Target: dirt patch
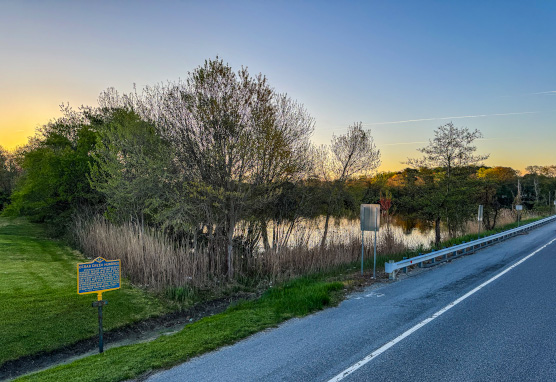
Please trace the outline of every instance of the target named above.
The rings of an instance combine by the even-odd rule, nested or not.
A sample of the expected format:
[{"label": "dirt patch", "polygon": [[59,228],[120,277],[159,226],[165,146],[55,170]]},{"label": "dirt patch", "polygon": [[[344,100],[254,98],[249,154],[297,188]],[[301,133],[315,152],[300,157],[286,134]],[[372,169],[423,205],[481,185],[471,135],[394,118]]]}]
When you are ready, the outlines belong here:
[{"label": "dirt patch", "polygon": [[[104,333],[104,350],[130,344],[151,341],[163,335],[169,335],[182,329],[188,324],[195,322],[202,318],[223,312],[232,304],[240,300],[251,300],[257,298],[259,294],[241,294],[198,304],[187,310],[172,313],[162,316],[152,318]],[[83,340],[76,343],[50,352],[44,352],[5,362],[0,367],[0,380],[9,380],[25,374],[38,371],[61,364],[68,363],[86,356],[98,353],[98,335],[89,339]]]}]

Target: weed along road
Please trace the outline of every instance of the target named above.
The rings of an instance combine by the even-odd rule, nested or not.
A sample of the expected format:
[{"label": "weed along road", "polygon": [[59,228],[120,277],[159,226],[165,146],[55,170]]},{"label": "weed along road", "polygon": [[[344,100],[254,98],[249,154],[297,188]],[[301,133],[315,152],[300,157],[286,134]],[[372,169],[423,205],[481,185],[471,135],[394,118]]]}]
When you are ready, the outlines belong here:
[{"label": "weed along road", "polygon": [[413,271],[398,281],[386,283],[354,294],[338,306],[301,319],[290,320],[278,328],[258,334],[236,344],[194,359],[177,367],[149,376],[148,381],[441,381],[552,381],[556,380],[556,238],[556,223],[550,223],[526,234],[518,236],[475,253],[432,268]]}]

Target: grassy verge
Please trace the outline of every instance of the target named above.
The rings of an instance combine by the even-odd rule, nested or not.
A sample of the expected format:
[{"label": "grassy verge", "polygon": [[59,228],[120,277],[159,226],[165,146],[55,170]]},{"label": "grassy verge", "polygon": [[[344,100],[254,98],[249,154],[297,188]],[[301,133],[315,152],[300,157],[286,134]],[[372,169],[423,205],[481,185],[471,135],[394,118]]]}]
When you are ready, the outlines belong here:
[{"label": "grassy verge", "polygon": [[[42,227],[20,219],[0,218],[0,302],[0,364],[24,356],[57,349],[96,335],[98,330],[96,310],[90,306],[96,295],[77,295],[76,290],[76,264],[85,260],[76,252],[56,241],[46,238]],[[104,325],[106,331],[140,320],[165,313],[170,309],[168,305],[142,291],[132,288],[124,282],[123,289],[106,293],[103,297],[109,301],[109,305],[105,308]]]},{"label": "grassy verge", "polygon": [[341,282],[326,282],[314,278],[301,278],[265,292],[261,298],[255,301],[244,302],[231,307],[223,313],[208,317],[185,327],[181,332],[171,336],[165,336],[151,342],[110,349],[103,354],[89,357],[19,379],[23,381],[59,381],[63,380],[82,381],[119,381],[135,377],[148,371],[171,366],[203,353],[237,341],[266,328],[272,327],[292,317],[303,316],[340,300],[338,291],[343,290],[344,286]]}]

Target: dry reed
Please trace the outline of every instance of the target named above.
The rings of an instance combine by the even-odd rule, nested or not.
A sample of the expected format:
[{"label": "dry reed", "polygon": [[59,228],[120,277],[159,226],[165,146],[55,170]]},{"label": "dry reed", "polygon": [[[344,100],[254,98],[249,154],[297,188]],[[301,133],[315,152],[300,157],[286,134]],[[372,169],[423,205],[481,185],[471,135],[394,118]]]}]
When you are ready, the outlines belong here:
[{"label": "dry reed", "polygon": [[[341,221],[331,229],[326,246],[314,245],[320,234],[318,222],[312,221],[298,222],[290,241],[264,252],[260,245],[255,252],[236,250],[234,260],[234,280],[230,280],[225,277],[226,253],[214,253],[217,246],[207,247],[192,247],[188,242],[176,243],[161,232],[151,228],[143,229],[139,224],[131,223],[116,225],[99,216],[88,220],[76,219],[74,230],[77,243],[85,254],[92,258],[100,256],[109,259],[121,258],[124,274],[135,284],[141,285],[157,291],[162,291],[174,288],[184,288],[213,291],[219,288],[226,287],[240,279],[249,280],[252,284],[263,281],[268,282],[279,282],[303,275],[327,271],[360,261],[361,252],[361,235],[358,225],[352,221]],[[381,229],[377,237],[377,252],[381,257],[404,253],[410,250],[425,249],[430,245],[431,233],[410,235],[404,234],[400,227],[389,225]],[[372,258],[374,234],[368,232],[365,236],[366,259]],[[496,225],[503,225],[516,219],[511,211],[503,211]],[[477,230],[477,224],[470,222],[466,227],[469,234]],[[285,237],[279,230],[284,227],[273,227],[275,237]]]},{"label": "dry reed", "polygon": [[[86,221],[77,219],[74,228],[77,243],[85,254],[91,258],[102,257],[109,259],[121,258],[123,272],[133,283],[158,291],[162,291],[172,288],[187,288],[213,290],[231,284],[224,276],[224,255],[216,256],[206,248],[193,248],[185,243],[176,243],[160,232],[149,228],[143,229],[140,225],[133,223],[118,225],[112,224],[100,216]],[[234,258],[235,270],[235,279],[248,278],[255,283],[259,281],[274,282],[284,281],[302,275],[327,271],[340,266],[356,262],[361,258],[361,238],[354,235],[329,243],[324,247],[307,245],[307,232],[298,232],[296,245],[249,254],[238,252]],[[377,241],[378,252],[382,255],[402,252],[407,249],[402,240],[394,235],[391,229],[385,234],[380,235]],[[372,240],[366,244],[366,258],[372,254]]]}]

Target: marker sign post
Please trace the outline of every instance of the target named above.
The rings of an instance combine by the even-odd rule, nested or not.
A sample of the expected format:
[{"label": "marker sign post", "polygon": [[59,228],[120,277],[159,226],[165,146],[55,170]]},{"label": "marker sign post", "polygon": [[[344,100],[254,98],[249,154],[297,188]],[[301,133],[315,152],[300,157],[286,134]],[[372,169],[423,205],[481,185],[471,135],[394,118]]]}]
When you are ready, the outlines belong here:
[{"label": "marker sign post", "polygon": [[361,266],[361,274],[363,274],[364,241],[364,231],[375,231],[374,240],[374,257],[373,276],[374,279],[376,275],[376,248],[377,232],[380,226],[380,204],[361,204],[360,209],[360,215],[362,238]]},{"label": "marker sign post", "polygon": [[77,264],[77,294],[84,294],[97,293],[97,300],[92,303],[92,307],[98,307],[99,333],[99,353],[103,353],[103,339],[102,316],[102,307],[109,302],[102,299],[102,293],[108,291],[119,289],[121,284],[121,268],[120,260],[106,260],[100,256],[92,261],[93,262]]}]

